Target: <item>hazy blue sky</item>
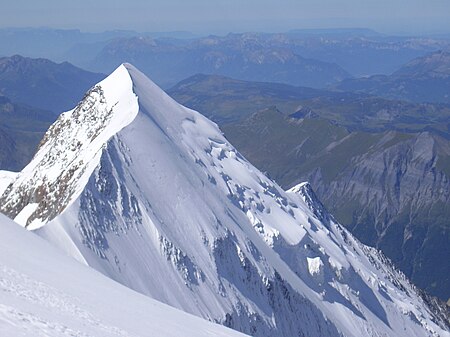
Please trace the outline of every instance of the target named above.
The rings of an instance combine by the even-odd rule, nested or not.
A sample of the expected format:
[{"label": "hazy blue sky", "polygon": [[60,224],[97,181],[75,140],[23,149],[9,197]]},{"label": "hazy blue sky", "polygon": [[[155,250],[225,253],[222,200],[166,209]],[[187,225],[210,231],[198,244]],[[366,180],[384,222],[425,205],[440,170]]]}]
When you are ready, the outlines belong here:
[{"label": "hazy blue sky", "polygon": [[198,32],[259,31],[282,31],[295,28],[366,27],[372,28],[385,32],[420,32],[443,31],[450,32],[450,0],[277,0],[141,0],[30,0],[3,0],[0,12],[0,26],[7,27],[42,26],[64,28],[79,28],[83,30],[130,29],[148,31],[188,30]]}]

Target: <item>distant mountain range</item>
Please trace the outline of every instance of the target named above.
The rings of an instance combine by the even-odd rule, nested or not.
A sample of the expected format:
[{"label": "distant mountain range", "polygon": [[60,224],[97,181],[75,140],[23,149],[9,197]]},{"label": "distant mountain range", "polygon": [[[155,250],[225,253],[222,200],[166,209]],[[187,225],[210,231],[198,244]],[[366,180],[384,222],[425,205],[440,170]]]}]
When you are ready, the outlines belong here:
[{"label": "distant mountain range", "polygon": [[293,51],[307,57],[338,64],[350,73],[355,77],[365,77],[378,74],[389,75],[406,63],[414,59],[439,50],[448,50],[450,39],[442,38],[406,37],[402,37],[388,36],[380,34],[368,34],[361,31],[359,34],[347,35],[330,34],[324,33],[320,35],[300,37],[291,40],[290,44]]},{"label": "distant mountain range", "polygon": [[52,111],[56,113],[70,109],[89,88],[94,83],[104,78],[104,75],[86,71],[76,67],[66,62],[58,64],[45,59],[34,59],[17,55],[10,57],[6,57],[0,58],[0,93],[9,98],[13,101],[41,109]]},{"label": "distant mountain range", "polygon": [[449,134],[450,110],[446,105],[416,104],[389,100],[361,94],[318,91],[312,92],[302,88],[273,86],[267,83],[252,83],[211,76],[196,76],[182,82],[167,92],[184,104],[206,114],[219,123],[226,136],[253,163],[287,189],[300,181],[309,181],[327,207],[365,243],[381,248],[414,282],[431,293],[447,300],[450,296],[450,270],[447,262],[450,258],[448,239],[450,231],[450,194],[450,138]]},{"label": "distant mountain range", "polygon": [[216,74],[253,81],[265,81],[317,87],[332,85],[345,78],[367,76],[379,74],[389,75],[405,63],[434,51],[449,49],[450,39],[444,36],[430,37],[398,37],[385,35],[366,29],[338,29],[294,30],[284,33],[271,34],[263,33],[244,33],[202,37],[186,32],[174,32],[140,33],[132,31],[110,31],[99,33],[86,33],[74,30],[33,29],[0,29],[0,55],[9,56],[17,54],[33,57],[46,57],[58,62],[67,61],[95,72],[108,72],[124,61],[131,61],[139,65],[149,75],[166,88],[189,76],[199,73]]},{"label": "distant mountain range", "polygon": [[34,108],[12,102],[6,97],[0,95],[0,169],[14,171],[18,171],[24,167],[30,160],[34,154],[39,143],[48,127],[57,117],[55,113]]},{"label": "distant mountain range", "polygon": [[299,38],[316,37],[335,38],[339,38],[346,39],[354,37],[363,37],[367,38],[382,37],[386,37],[386,35],[367,28],[342,28],[322,29],[318,28],[316,29],[294,29],[287,32],[286,35],[293,37]]},{"label": "distant mountain range", "polygon": [[[184,80],[166,91],[178,100],[205,113],[207,117],[219,122],[234,121],[243,119],[258,110],[274,104],[281,107],[287,111],[293,112],[297,110],[302,100],[315,98],[328,94],[335,95],[328,91],[304,87],[297,87],[284,84],[261,82],[253,82],[234,79],[225,76],[197,74]],[[343,96],[339,93],[336,93],[337,96]]]},{"label": "distant mountain range", "polygon": [[450,139],[450,106],[445,104],[414,103],[398,100],[393,100],[382,98],[359,92],[346,92],[314,89],[302,87],[296,87],[282,84],[242,81],[221,76],[195,75],[168,89],[168,93],[181,102],[200,111],[205,111],[208,117],[222,124],[229,122],[235,122],[245,119],[255,112],[273,106],[294,118],[315,117],[321,117],[352,130],[380,131],[393,130],[412,132],[421,131],[432,131]]},{"label": "distant mountain range", "polygon": [[88,69],[98,69],[105,72],[127,60],[134,62],[147,74],[153,77],[157,82],[166,87],[196,73],[219,74],[246,80],[279,82],[314,87],[322,87],[333,84],[351,75],[336,64],[305,58],[283,45],[274,42],[269,38],[263,35],[253,34],[232,34],[224,37],[213,36],[187,41],[181,41],[143,37],[138,37],[118,39],[106,45],[90,65]]},{"label": "distant mountain range", "polygon": [[[70,53],[73,53],[71,61],[75,58],[85,59],[86,55],[94,55],[112,39],[137,36],[143,34],[130,30],[113,30],[101,32],[87,32],[76,29],[55,29],[42,27],[44,28],[6,28],[0,29],[0,56],[10,56],[18,54],[35,58],[43,57],[58,62],[69,60]],[[172,32],[159,32],[143,33],[147,36],[156,38],[160,37],[181,38],[192,38],[196,37],[194,34],[182,31],[174,31]]]},{"label": "distant mountain range", "polygon": [[392,99],[403,99],[415,102],[431,102],[450,103],[450,52],[442,51],[438,51],[422,57],[412,60],[391,75],[378,75],[365,78],[347,79],[333,86],[338,89],[348,91],[363,92]]},{"label": "distant mountain range", "polygon": [[[293,31],[285,34],[271,34],[253,33],[231,34],[224,36],[212,36],[188,40],[151,38],[145,35],[117,39],[106,44],[93,60],[84,64],[87,68],[105,72],[107,65],[112,66],[114,60],[119,63],[124,57],[131,58],[140,63],[159,78],[164,70],[171,81],[176,78],[181,79],[198,72],[209,74],[218,74],[246,80],[280,82],[296,85],[322,87],[327,83],[334,83],[343,77],[358,77],[379,74],[389,75],[407,62],[435,51],[449,49],[450,40],[442,39],[403,37],[390,37],[375,33],[371,34],[365,30],[351,31],[330,30],[330,31],[297,32]],[[284,72],[287,68],[295,74],[305,76],[305,79],[295,78]],[[174,60],[173,69],[166,69],[165,63]],[[162,63],[162,69],[157,69],[151,62]],[[188,74],[188,69],[181,68],[182,64],[192,68],[192,72]],[[262,74],[255,73],[257,69],[262,70]],[[329,71],[328,76],[322,72]]]}]

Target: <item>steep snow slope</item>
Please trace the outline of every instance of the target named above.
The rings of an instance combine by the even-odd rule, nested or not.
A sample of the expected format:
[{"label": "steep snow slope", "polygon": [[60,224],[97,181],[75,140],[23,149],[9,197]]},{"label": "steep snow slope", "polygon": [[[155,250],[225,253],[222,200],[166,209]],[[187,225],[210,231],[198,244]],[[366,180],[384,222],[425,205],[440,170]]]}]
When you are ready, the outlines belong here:
[{"label": "steep snow slope", "polygon": [[257,336],[449,336],[437,314],[431,311],[402,274],[392,269],[388,261],[376,251],[360,244],[328,215],[306,184],[287,193],[252,166],[227,142],[216,125],[198,113],[179,105],[131,65],[125,64],[91,90],[75,109],[66,113],[51,127],[34,159],[11,183],[0,198],[0,210],[30,229],[40,227],[38,233],[79,260],[132,289],[191,313]]},{"label": "steep snow slope", "polygon": [[237,332],[187,314],[135,292],[115,282],[68,257],[37,236],[24,230],[4,216],[0,214],[0,336],[126,336],[243,336]]}]

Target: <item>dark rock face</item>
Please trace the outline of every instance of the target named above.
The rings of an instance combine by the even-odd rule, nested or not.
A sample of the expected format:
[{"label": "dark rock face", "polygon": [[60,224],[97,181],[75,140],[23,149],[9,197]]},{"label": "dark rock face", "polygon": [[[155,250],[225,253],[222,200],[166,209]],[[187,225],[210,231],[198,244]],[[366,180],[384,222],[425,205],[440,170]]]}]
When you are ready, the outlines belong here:
[{"label": "dark rock face", "polygon": [[351,158],[350,164],[331,181],[326,180],[319,169],[307,172],[304,176],[317,190],[319,196],[340,221],[346,224],[351,231],[366,244],[379,248],[393,260],[395,264],[409,276],[413,282],[430,293],[445,299],[450,296],[449,282],[450,266],[446,262],[450,257],[450,251],[448,244],[450,229],[448,220],[450,216],[450,181],[448,173],[448,142],[441,140],[444,144],[439,144],[439,140],[426,132],[390,147],[388,143],[390,137],[386,136],[384,140],[366,153]]},{"label": "dark rock face", "polygon": [[[448,209],[450,202],[450,182],[448,174],[444,170],[449,168],[442,166],[449,154],[447,143],[441,145],[439,140],[427,133],[422,133],[411,139],[383,149],[383,143],[377,145],[377,149],[352,159],[352,164],[330,183],[325,182],[319,171],[309,172],[307,176],[323,201],[363,242],[381,249],[419,286],[444,299],[450,296],[448,286],[450,271],[450,265],[439,262],[450,257],[450,251],[447,244],[450,233],[448,223],[450,213]],[[383,141],[386,145],[390,139],[386,137]]]}]

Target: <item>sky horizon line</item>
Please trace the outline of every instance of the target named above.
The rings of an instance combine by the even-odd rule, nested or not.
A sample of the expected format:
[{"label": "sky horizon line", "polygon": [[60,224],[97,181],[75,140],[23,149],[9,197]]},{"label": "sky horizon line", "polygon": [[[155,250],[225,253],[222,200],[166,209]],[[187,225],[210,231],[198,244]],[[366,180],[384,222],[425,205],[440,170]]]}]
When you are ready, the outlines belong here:
[{"label": "sky horizon line", "polygon": [[252,31],[283,32],[291,29],[320,28],[366,27],[387,34],[406,34],[421,35],[439,32],[450,33],[450,1],[446,0],[307,0],[214,0],[156,0],[150,2],[146,0],[106,0],[66,2],[58,0],[42,0],[38,1],[16,0],[4,5],[0,14],[0,22],[2,27],[31,27],[46,26],[65,29],[81,27],[85,30],[95,32],[120,29],[147,32],[188,31],[196,33],[215,32],[222,33],[232,31]]},{"label": "sky horizon line", "polygon": [[94,29],[88,29],[75,26],[64,26],[36,25],[22,26],[0,25],[0,30],[64,30],[68,31],[73,30],[83,33],[101,33],[119,31],[125,31],[134,32],[139,34],[154,33],[189,33],[193,35],[224,35],[232,33],[266,33],[271,34],[282,33],[286,33],[297,30],[307,32],[322,31],[367,30],[378,34],[390,36],[416,36],[439,35],[450,35],[450,28],[446,29],[431,29],[421,32],[410,30],[382,30],[366,26],[325,26],[289,27],[285,29],[267,29],[263,30],[253,29],[237,29],[228,31],[225,29],[203,29],[199,30],[191,29],[171,29],[163,30],[141,29],[128,28],[124,27],[120,28],[114,27]]}]

